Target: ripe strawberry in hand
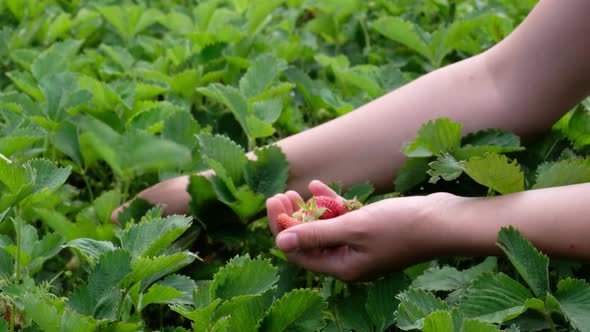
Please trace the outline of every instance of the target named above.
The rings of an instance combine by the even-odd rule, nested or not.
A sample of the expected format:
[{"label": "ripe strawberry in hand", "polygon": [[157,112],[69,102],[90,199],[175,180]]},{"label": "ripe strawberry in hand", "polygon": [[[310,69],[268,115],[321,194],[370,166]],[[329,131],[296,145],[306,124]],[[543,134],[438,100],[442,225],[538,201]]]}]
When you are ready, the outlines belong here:
[{"label": "ripe strawberry in hand", "polygon": [[277,216],[277,223],[281,228],[283,230],[302,223],[301,222],[301,221],[287,214],[283,213],[282,213]]},{"label": "ripe strawberry in hand", "polygon": [[317,217],[320,219],[328,219],[336,217],[344,214],[348,212],[347,208],[343,203],[332,197],[326,196],[315,196],[308,201],[308,206],[313,207],[315,199],[315,207],[318,209],[325,209],[323,213]]}]

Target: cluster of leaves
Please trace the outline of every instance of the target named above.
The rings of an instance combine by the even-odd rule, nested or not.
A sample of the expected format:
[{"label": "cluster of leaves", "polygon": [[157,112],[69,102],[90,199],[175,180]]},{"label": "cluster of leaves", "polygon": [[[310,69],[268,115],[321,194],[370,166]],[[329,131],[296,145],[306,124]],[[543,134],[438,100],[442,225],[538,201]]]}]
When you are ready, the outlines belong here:
[{"label": "cluster of leaves", "polygon": [[[349,284],[296,269],[275,249],[263,213],[265,199],[284,190],[289,168],[281,149],[266,144],[346,113],[427,72],[480,52],[504,38],[524,17],[536,1],[415,0],[268,0],[142,1],[120,0],[0,0],[0,182],[0,311],[4,310],[7,323],[0,319],[0,330],[127,331],[160,329],[180,332],[190,327],[197,331],[269,330],[381,331],[399,329],[480,331],[513,324],[512,330],[530,331],[553,327],[585,329],[588,285],[581,280],[562,278],[554,288],[544,259],[512,230],[505,230],[499,237],[515,269],[490,260],[459,271],[457,261],[429,269],[433,261],[371,283]],[[461,137],[461,125],[442,118],[426,124],[403,150],[409,158],[396,181],[394,196],[445,190],[466,195],[490,195],[590,181],[588,105],[582,105],[555,124],[552,133],[525,148],[514,134],[491,129]],[[191,218],[176,216],[162,218],[162,209],[137,199],[113,224],[110,212],[138,191],[158,181],[190,173]],[[345,194],[369,202],[379,199],[368,184],[359,184]],[[530,262],[543,263],[543,269],[531,270]],[[501,300],[482,304],[487,295]],[[195,172],[214,169],[214,175]],[[524,280],[510,279],[510,271]],[[493,273],[503,267],[507,274]]]},{"label": "cluster of leaves", "polygon": [[[183,304],[192,302],[191,295],[197,284],[189,277],[173,273],[194,261],[197,256],[190,252],[170,245],[190,227],[191,220],[187,217],[173,216],[166,218],[159,217],[162,209],[152,209],[139,223],[129,222],[126,228],[119,233],[117,243],[81,238],[66,242],[55,232],[38,241],[34,227],[27,225],[21,226],[21,255],[14,258],[14,269],[20,269],[25,273],[22,278],[16,272],[16,279],[10,278],[10,261],[3,261],[3,281],[0,286],[5,301],[10,300],[11,331],[16,321],[25,325],[35,326],[45,331],[91,331],[96,330],[137,331],[144,329],[140,314],[149,304]],[[86,281],[74,288],[67,298],[58,297],[51,293],[51,282],[36,284],[32,276],[41,266],[44,261],[56,255],[64,248],[72,249],[83,261],[76,264],[86,264],[89,271]],[[2,243],[4,251],[12,255],[14,245]]]},{"label": "cluster of leaves", "polygon": [[[522,237],[518,231],[510,227],[502,229],[499,235],[499,246],[506,255],[522,281],[518,281],[503,272],[495,272],[498,268],[496,258],[488,258],[482,263],[462,271],[449,266],[429,268],[412,282],[411,287],[397,296],[401,301],[396,316],[398,327],[404,330],[421,329],[425,331],[450,331],[459,329],[469,331],[497,331],[498,325],[509,327],[506,331],[531,331],[548,330],[555,331],[559,328],[567,328],[569,322],[573,328],[582,331],[588,331],[588,316],[586,310],[590,297],[590,286],[586,281],[569,277],[559,280],[554,291],[550,285],[548,257],[534,248],[531,243]],[[435,293],[447,294],[445,300],[436,297]]]}]

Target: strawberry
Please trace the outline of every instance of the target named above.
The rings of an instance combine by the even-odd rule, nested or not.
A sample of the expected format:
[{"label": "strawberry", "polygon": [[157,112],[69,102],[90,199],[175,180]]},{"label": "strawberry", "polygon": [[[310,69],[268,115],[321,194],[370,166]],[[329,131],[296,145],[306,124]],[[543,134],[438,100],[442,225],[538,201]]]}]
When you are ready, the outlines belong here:
[{"label": "strawberry", "polygon": [[287,214],[283,213],[282,213],[277,216],[277,222],[278,224],[282,229],[283,230],[302,223],[301,222],[301,221]]},{"label": "strawberry", "polygon": [[308,205],[313,206],[313,200],[315,200],[315,207],[320,208],[326,209],[319,217],[319,219],[328,219],[333,218],[339,216],[348,212],[347,207],[341,202],[334,198],[327,196],[316,196],[308,201]]}]

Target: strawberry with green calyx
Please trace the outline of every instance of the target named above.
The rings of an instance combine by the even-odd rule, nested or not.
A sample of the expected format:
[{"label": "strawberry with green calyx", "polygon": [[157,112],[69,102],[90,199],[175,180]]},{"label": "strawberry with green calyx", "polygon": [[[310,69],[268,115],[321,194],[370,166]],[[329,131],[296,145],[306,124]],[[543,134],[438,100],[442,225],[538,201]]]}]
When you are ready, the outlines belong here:
[{"label": "strawberry with green calyx", "polygon": [[291,216],[284,213],[280,214],[277,218],[277,223],[283,230],[296,225],[306,222],[335,218],[348,212],[362,207],[362,203],[356,199],[341,201],[335,198],[327,196],[314,196],[305,203],[301,202],[298,203],[300,209]]},{"label": "strawberry with green calyx", "polygon": [[294,217],[284,213],[282,213],[277,216],[277,223],[281,228],[283,230],[302,223],[301,222],[301,221],[295,218]]},{"label": "strawberry with green calyx", "polygon": [[311,221],[329,219],[337,217],[350,211],[358,209],[362,207],[362,203],[356,199],[348,200],[340,200],[336,198],[327,196],[314,196],[305,203],[301,202],[298,203],[300,209],[292,215],[302,222],[307,222]]}]

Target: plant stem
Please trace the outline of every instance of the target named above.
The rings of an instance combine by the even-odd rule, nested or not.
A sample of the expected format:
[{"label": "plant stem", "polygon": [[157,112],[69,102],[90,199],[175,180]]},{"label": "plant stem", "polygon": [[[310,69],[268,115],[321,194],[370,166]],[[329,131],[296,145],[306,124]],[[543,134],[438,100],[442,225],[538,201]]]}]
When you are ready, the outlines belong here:
[{"label": "plant stem", "polygon": [[94,203],[94,196],[91,185],[87,176],[86,175],[86,170],[82,169],[81,171],[81,175],[85,184],[89,195],[91,205],[92,204]]},{"label": "plant stem", "polygon": [[126,288],[118,304],[116,316],[117,321],[121,321],[122,311],[123,305],[126,298],[131,288]]},{"label": "plant stem", "polygon": [[365,50],[366,56],[368,54],[370,49],[371,49],[371,42],[370,37],[367,26],[366,21],[366,17],[362,17],[359,21],[359,23],[363,32],[364,37],[365,41]]},{"label": "plant stem", "polygon": [[15,274],[16,284],[20,284],[21,274],[21,247],[22,221],[18,215],[17,215],[14,220],[15,225],[16,239],[16,263],[15,261],[16,269]]},{"label": "plant stem", "polygon": [[550,312],[545,312],[544,314],[545,318],[548,322],[549,323],[551,332],[557,332],[555,325],[552,319],[551,314]]}]

